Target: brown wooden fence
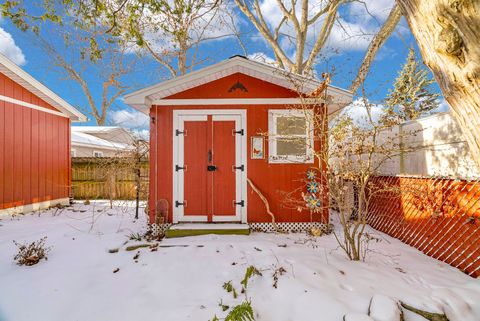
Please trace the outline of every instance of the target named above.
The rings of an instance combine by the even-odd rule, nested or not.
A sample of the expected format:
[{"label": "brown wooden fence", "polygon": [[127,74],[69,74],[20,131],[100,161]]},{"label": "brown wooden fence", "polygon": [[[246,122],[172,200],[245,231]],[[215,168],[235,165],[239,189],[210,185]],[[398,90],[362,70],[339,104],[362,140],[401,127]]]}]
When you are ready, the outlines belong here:
[{"label": "brown wooden fence", "polygon": [[[108,199],[131,200],[135,199],[136,195],[135,182],[135,171],[131,163],[121,158],[93,158],[88,157],[84,158],[72,158],[72,193],[74,199],[86,199],[90,200],[95,199]],[[140,199],[147,199],[149,166],[147,161],[142,161],[141,166],[141,180]]]},{"label": "brown wooden fence", "polygon": [[379,193],[372,196],[368,220],[369,225],[398,239],[416,248],[430,256],[445,262],[457,268],[474,277],[480,277],[480,181],[470,181],[439,178],[427,178],[382,176],[374,179],[374,183],[389,187],[388,191],[384,189]]}]

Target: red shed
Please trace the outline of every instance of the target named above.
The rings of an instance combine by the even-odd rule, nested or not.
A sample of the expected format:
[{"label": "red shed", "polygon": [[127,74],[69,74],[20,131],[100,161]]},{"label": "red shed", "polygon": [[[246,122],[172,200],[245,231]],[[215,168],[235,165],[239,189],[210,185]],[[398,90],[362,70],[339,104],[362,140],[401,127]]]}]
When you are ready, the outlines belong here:
[{"label": "red shed", "polygon": [[57,204],[68,204],[70,187],[70,121],[86,121],[85,116],[3,55],[0,54],[0,215],[33,211]]},{"label": "red shed", "polygon": [[[270,218],[262,201],[251,189],[246,179],[251,180],[268,200],[277,221],[287,229],[307,227],[311,221],[310,213],[306,211],[300,212],[283,204],[285,194],[301,187],[306,171],[313,166],[315,161],[304,140],[313,140],[309,123],[305,118],[305,113],[293,110],[292,106],[301,103],[300,95],[313,92],[320,85],[318,81],[289,74],[269,65],[236,56],[219,63],[132,93],[125,97],[126,103],[150,116],[150,188],[149,199],[150,219],[153,224],[161,200],[167,200],[169,204],[167,223],[190,222],[245,222],[256,228],[269,229]],[[352,93],[329,85],[327,106],[329,114],[352,102]],[[313,216],[313,222],[324,222],[328,217],[328,212]],[[290,132],[284,125],[297,122],[300,132]],[[315,142],[315,149],[322,149],[321,143]]]}]

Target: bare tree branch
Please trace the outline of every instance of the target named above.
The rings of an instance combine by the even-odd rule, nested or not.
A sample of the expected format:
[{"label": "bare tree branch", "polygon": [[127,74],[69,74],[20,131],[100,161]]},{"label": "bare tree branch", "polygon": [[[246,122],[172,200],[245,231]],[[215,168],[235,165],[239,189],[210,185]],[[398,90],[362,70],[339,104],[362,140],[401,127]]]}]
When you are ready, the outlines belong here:
[{"label": "bare tree branch", "polygon": [[372,62],[379,50],[390,36],[399,22],[402,15],[401,11],[398,5],[399,4],[395,4],[390,13],[387,19],[379,31],[374,37],[369,45],[361,66],[358,71],[357,75],[350,87],[351,92],[356,92],[367,76]]}]

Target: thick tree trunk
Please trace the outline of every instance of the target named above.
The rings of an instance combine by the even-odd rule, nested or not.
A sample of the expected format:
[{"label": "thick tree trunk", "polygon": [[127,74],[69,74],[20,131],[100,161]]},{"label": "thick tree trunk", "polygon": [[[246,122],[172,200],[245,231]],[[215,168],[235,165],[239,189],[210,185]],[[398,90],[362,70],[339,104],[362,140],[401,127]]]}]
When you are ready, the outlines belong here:
[{"label": "thick tree trunk", "polygon": [[480,170],[480,46],[479,42],[480,28],[480,0],[397,0],[413,34],[416,39],[425,62],[432,72],[463,131],[465,137],[469,145],[472,157]]}]

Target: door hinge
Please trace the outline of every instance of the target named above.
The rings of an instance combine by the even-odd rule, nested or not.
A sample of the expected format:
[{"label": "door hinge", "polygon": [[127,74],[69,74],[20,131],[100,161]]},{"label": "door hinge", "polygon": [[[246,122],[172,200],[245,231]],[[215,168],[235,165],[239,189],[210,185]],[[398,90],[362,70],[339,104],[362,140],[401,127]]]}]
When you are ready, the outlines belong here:
[{"label": "door hinge", "polygon": [[240,134],[242,137],[244,134],[244,129],[240,129],[242,130],[234,131],[233,132],[234,136],[236,134]]},{"label": "door hinge", "polygon": [[241,202],[235,202],[234,200],[234,205],[241,205],[239,206],[244,207],[244,200],[239,201]]},{"label": "door hinge", "polygon": [[181,134],[186,135],[186,131],[184,130],[185,131],[181,131],[177,129],[176,128],[175,135],[178,136]]},{"label": "door hinge", "polygon": [[175,207],[184,206],[186,206],[186,202],[185,201],[183,202],[175,201]]},{"label": "door hinge", "polygon": [[233,166],[234,171],[235,170],[239,170],[244,171],[244,165],[240,165],[242,166]]},{"label": "door hinge", "polygon": [[176,165],[175,166],[175,171],[184,170],[186,170],[186,166],[180,167],[182,166]]}]

